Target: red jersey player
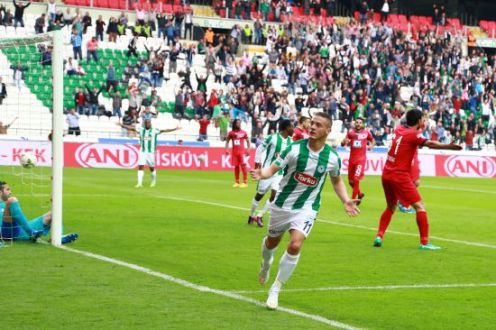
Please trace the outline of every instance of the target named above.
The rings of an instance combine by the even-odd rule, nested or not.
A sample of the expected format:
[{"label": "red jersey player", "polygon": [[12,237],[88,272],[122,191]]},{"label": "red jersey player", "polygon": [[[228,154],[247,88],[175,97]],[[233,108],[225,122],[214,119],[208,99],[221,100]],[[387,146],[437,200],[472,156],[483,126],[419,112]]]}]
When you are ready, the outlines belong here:
[{"label": "red jersey player", "polygon": [[311,122],[309,118],[307,117],[301,116],[298,121],[298,125],[294,130],[292,138],[293,142],[298,140],[307,139],[309,136],[308,130],[310,126]]},{"label": "red jersey player", "polygon": [[[364,129],[364,119],[360,117],[355,120],[355,129],[348,132],[346,138],[341,142],[342,146],[350,145],[350,153],[348,169],[348,181],[353,190],[352,193],[352,200],[357,198],[361,201],[365,194],[361,192],[359,186],[360,180],[363,180],[366,161],[366,157],[367,145],[370,149],[375,145],[375,141],[370,131]],[[359,205],[360,201],[356,204]]]},{"label": "red jersey player", "polygon": [[[233,187],[247,188],[247,173],[246,161],[245,157],[249,154],[250,143],[248,135],[245,131],[241,129],[241,120],[237,119],[233,120],[232,129],[228,134],[226,140],[226,148],[230,147],[229,146],[229,142],[232,141],[231,159],[231,163],[234,167],[235,177],[235,183]],[[243,182],[244,183],[240,184],[240,167],[243,173]],[[245,147],[245,140],[246,142],[246,150]]]},{"label": "red jersey player", "polygon": [[441,248],[429,243],[429,229],[427,213],[420,195],[415,185],[412,180],[411,173],[412,161],[419,146],[425,146],[432,149],[457,150],[461,150],[462,146],[451,144],[442,144],[436,141],[427,140],[417,131],[423,124],[422,111],[415,109],[407,112],[406,117],[406,125],[402,125],[397,128],[394,133],[392,143],[388,152],[386,162],[382,176],[382,184],[386,199],[387,206],[380,219],[378,233],[373,245],[377,247],[382,246],[383,238],[388,226],[395,211],[398,200],[404,201],[412,205],[416,212],[416,219],[419,230],[420,238],[420,249],[425,250],[436,250]]}]

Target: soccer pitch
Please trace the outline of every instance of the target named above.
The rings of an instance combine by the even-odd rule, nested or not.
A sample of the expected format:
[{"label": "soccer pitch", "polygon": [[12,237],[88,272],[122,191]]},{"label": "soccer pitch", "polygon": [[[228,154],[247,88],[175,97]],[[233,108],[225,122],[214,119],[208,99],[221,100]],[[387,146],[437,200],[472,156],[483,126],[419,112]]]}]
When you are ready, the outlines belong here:
[{"label": "soccer pitch", "polygon": [[[280,311],[269,311],[263,307],[269,285],[262,287],[256,281],[261,260],[260,245],[267,229],[245,224],[255,189],[253,181],[246,190],[232,188],[232,174],[223,172],[189,171],[159,171],[157,188],[148,188],[149,178],[147,171],[144,188],[135,190],[136,170],[106,170],[66,168],[64,172],[64,232],[78,232],[81,238],[64,250],[41,244],[19,243],[0,249],[0,266],[4,274],[1,284],[3,308],[1,318],[2,328],[82,328],[253,329],[317,329],[333,327],[379,329],[439,329],[494,328],[496,321],[496,187],[493,179],[422,178],[420,190],[429,213],[431,241],[444,249],[437,251],[418,251],[418,233],[414,215],[396,213],[381,248],[372,247],[378,220],[385,204],[379,177],[366,177],[361,185],[366,195],[358,218],[347,218],[328,181],[323,193],[321,212],[309,238],[304,244],[299,264],[280,295]],[[5,168],[2,179],[10,183],[29,219],[39,215],[42,203],[46,203],[49,187],[23,185],[19,176]],[[270,283],[275,276],[278,262],[288,237],[276,252]]]}]

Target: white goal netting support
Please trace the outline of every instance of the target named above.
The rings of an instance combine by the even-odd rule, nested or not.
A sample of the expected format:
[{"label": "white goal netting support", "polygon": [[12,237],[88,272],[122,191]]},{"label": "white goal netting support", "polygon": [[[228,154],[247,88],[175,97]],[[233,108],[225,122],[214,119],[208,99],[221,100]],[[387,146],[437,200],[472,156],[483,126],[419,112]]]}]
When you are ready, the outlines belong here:
[{"label": "white goal netting support", "polygon": [[51,179],[51,210],[52,214],[51,233],[51,243],[56,246],[61,245],[62,231],[62,216],[63,148],[63,131],[64,127],[63,100],[64,83],[63,78],[63,56],[64,48],[62,31],[54,31],[49,33],[26,37],[14,38],[0,38],[0,58],[2,83],[8,86],[9,93],[2,99],[0,119],[5,134],[10,138],[16,139],[21,146],[25,136],[35,136],[48,138],[49,134],[51,139],[51,153],[52,159],[44,159],[45,165],[51,166],[51,175],[44,175],[41,171],[27,170],[12,164],[21,178],[21,183],[26,182],[32,188],[31,194],[43,194],[43,189],[36,188],[50,186]]}]

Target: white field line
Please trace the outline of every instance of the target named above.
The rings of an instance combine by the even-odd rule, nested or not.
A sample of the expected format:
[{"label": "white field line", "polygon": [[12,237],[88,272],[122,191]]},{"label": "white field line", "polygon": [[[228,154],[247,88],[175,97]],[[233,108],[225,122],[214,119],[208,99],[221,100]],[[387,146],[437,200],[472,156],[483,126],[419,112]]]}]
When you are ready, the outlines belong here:
[{"label": "white field line", "polygon": [[[150,275],[178,285],[201,292],[210,293],[240,301],[251,303],[257,306],[264,307],[265,303],[252,298],[246,297],[233,292],[215,289],[206,286],[198,285],[188,281],[174,277],[170,275],[152,270],[135,264],[129,263],[116,259],[96,254],[67,247],[62,245],[61,249],[70,252],[82,255],[91,258],[124,267]],[[331,326],[342,329],[347,329],[352,330],[359,329],[347,324],[325,318],[319,315],[311,314],[288,308],[282,307],[278,307],[277,311],[301,317],[322,323]]]},{"label": "white field line", "polygon": [[[214,206],[245,211],[251,210],[248,208],[232,205],[214,202],[178,197],[169,196],[154,194],[150,194],[150,197],[162,199],[181,201]],[[491,245],[491,244],[467,241],[445,238],[431,235],[430,237],[437,240],[459,244],[487,248],[492,249],[496,249],[496,245]],[[377,228],[354,224],[350,223],[346,223],[318,218],[318,222],[340,226],[345,227],[361,229],[375,232]],[[86,194],[70,193],[65,196],[78,197],[108,197],[114,194]],[[392,230],[388,230],[388,234],[393,234],[407,236],[416,237],[419,235],[415,233],[410,233]],[[45,196],[45,194],[33,194],[36,195]]]},{"label": "white field line", "polygon": [[[388,285],[366,286],[341,286],[329,287],[290,289],[281,289],[282,292],[302,292],[325,291],[344,291],[367,290],[391,290],[414,289],[439,289],[462,288],[471,288],[492,287],[496,287],[496,283],[470,283],[466,284],[424,284],[402,285]],[[252,290],[254,291],[246,290],[241,290],[239,291],[231,291],[232,293],[243,294],[247,294],[262,293],[266,291]]]},{"label": "white field line", "polygon": [[[179,197],[166,196],[162,195],[150,195],[156,198],[188,202],[207,205],[246,211],[249,211],[249,208],[242,207],[220,203],[199,200]],[[437,236],[429,236],[432,238],[437,240],[442,241],[466,245],[494,249],[496,249],[496,245],[494,245],[483,243],[467,241],[452,239],[445,238]],[[362,229],[371,231],[375,231],[378,229],[376,228],[361,225],[351,224],[321,219],[320,218],[316,220],[323,223],[347,227],[354,228]],[[404,232],[392,230],[388,230],[388,233],[406,236],[410,236],[417,237],[418,234]]]}]

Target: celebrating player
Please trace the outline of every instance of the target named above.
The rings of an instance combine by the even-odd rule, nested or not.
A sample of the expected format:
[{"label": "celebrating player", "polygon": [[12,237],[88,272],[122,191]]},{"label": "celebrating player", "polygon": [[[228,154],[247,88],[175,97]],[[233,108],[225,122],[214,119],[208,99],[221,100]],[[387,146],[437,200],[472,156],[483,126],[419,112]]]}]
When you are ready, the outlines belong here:
[{"label": "celebrating player", "polygon": [[352,199],[358,198],[361,201],[365,195],[360,189],[359,185],[364,176],[366,160],[366,154],[367,146],[369,146],[369,150],[376,144],[371,133],[364,128],[364,119],[360,117],[355,120],[355,129],[348,132],[346,137],[342,142],[342,146],[350,145],[350,153],[348,169],[348,180],[349,184],[352,188]]},{"label": "celebrating player", "polygon": [[[292,143],[291,138],[293,134],[294,127],[291,121],[287,119],[279,121],[279,132],[268,136],[259,146],[256,151],[255,162],[255,168],[268,167],[276,160],[280,153],[288,147]],[[283,176],[281,170],[277,175],[265,180],[260,180],[257,186],[257,192],[252,202],[251,212],[248,221],[248,225],[255,221],[259,227],[263,227],[263,216],[268,210],[276,195],[281,180]],[[261,212],[255,217],[256,210],[260,201],[269,189],[271,189],[271,193],[270,197],[266,202]]]},{"label": "celebrating player", "polygon": [[341,161],[337,154],[326,142],[327,136],[331,132],[332,120],[328,114],[321,112],[314,115],[311,121],[310,134],[309,138],[294,143],[284,151],[271,166],[251,171],[253,179],[257,180],[270,178],[284,168],[285,173],[281,182],[279,191],[271,208],[271,214],[268,232],[262,243],[262,263],[259,274],[259,281],[262,285],[268,281],[270,268],[276,248],[285,232],[289,230],[290,238],[287,249],[281,258],[277,275],[275,280],[269,291],[269,295],[266,303],[268,308],[273,309],[278,308],[278,297],[282,284],[289,279],[297,264],[303,242],[310,233],[320,207],[321,194],[327,173],[329,173],[334,190],[344,205],[346,213],[351,216],[355,216],[360,213],[356,205],[357,200],[353,200],[348,197],[346,188],[340,176]]},{"label": "celebrating player", "polygon": [[[50,230],[52,218],[51,211],[30,221],[28,221],[21,208],[20,203],[16,197],[12,195],[11,187],[5,181],[0,181],[0,192],[1,196],[0,205],[0,213],[2,216],[2,222],[0,223],[1,231],[0,238],[11,240],[29,240],[36,241],[37,238],[48,235]],[[62,236],[62,244],[66,244],[75,241],[78,237],[78,233],[72,233],[67,235]]]},{"label": "celebrating player", "polygon": [[386,199],[387,206],[380,219],[378,232],[374,242],[374,246],[378,247],[382,246],[384,235],[395,211],[398,200],[406,202],[413,206],[416,212],[416,219],[419,230],[420,238],[420,249],[425,250],[436,250],[441,248],[429,243],[429,227],[427,213],[420,195],[415,185],[412,180],[411,173],[412,160],[419,146],[425,146],[432,149],[457,150],[461,150],[462,146],[451,144],[442,144],[436,141],[427,140],[417,131],[423,124],[422,111],[415,109],[407,112],[406,117],[406,125],[401,125],[395,130],[391,146],[388,153],[382,176],[382,183]]},{"label": "celebrating player", "polygon": [[294,142],[303,139],[308,139],[309,135],[308,136],[308,131],[311,122],[309,118],[304,116],[301,116],[298,121],[298,126],[294,129],[294,133],[292,137]]},{"label": "celebrating player", "polygon": [[144,119],[144,126],[137,130],[133,126],[120,125],[124,128],[138,133],[140,138],[140,150],[138,162],[138,181],[135,187],[141,189],[144,175],[144,166],[148,164],[151,174],[151,182],[150,187],[155,187],[157,175],[155,169],[156,150],[157,136],[162,133],[172,132],[180,129],[179,125],[175,128],[162,130],[152,127],[151,119]]},{"label": "celebrating player", "polygon": [[[249,154],[250,142],[248,138],[248,134],[243,130],[241,128],[241,119],[235,119],[232,124],[232,130],[228,134],[226,140],[226,150],[229,146],[229,142],[232,141],[231,159],[231,163],[234,168],[235,178],[235,183],[233,187],[247,188],[247,167],[246,158]],[[240,184],[240,168],[243,173],[243,182],[244,183]],[[245,140],[246,142],[246,150],[245,147]]]}]

